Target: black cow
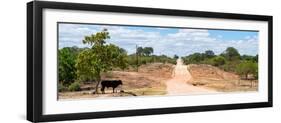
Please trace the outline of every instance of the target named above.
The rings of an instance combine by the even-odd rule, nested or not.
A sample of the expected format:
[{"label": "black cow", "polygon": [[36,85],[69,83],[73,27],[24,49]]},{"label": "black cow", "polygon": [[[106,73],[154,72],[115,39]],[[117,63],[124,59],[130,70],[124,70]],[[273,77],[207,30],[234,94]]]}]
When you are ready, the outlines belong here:
[{"label": "black cow", "polygon": [[119,86],[120,85],[122,85],[122,81],[120,80],[102,80],[101,84],[102,86],[101,90],[103,94],[105,93],[104,90],[106,86],[107,88],[112,87],[113,89],[113,94],[115,91],[114,92],[115,88]]}]

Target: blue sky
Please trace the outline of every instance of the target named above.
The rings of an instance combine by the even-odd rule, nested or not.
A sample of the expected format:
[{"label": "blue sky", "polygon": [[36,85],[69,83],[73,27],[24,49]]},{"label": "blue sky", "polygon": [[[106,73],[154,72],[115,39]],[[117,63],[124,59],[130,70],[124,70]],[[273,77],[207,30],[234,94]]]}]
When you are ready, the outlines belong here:
[{"label": "blue sky", "polygon": [[75,46],[82,47],[90,47],[82,43],[83,38],[87,35],[94,34],[100,31],[104,28],[108,29],[110,34],[111,38],[107,40],[107,43],[111,43],[123,48],[130,54],[135,52],[136,45],[144,47],[154,47],[154,54],[159,55],[165,54],[166,55],[171,56],[175,55],[184,56],[197,52],[203,52],[207,50],[213,50],[215,54],[219,54],[223,52],[227,47],[235,47],[241,54],[254,55],[258,54],[258,32],[248,31],[213,30],[205,29],[176,28],[145,27],[143,26],[121,26],[103,25],[75,24],[59,23],[59,48]]}]

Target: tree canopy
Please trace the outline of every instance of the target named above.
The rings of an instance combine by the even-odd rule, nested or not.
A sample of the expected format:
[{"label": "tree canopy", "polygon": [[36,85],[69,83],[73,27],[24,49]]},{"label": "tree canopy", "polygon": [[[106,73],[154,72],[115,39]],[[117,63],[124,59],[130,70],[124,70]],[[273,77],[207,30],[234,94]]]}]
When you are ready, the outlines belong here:
[{"label": "tree canopy", "polygon": [[217,56],[211,59],[212,61],[212,65],[217,66],[224,65],[226,62],[225,58],[221,56]]},{"label": "tree canopy", "polygon": [[154,51],[152,47],[138,47],[137,50],[137,54],[140,56],[150,56]]},{"label": "tree canopy", "polygon": [[106,39],[110,39],[109,32],[108,33],[106,28],[104,30],[95,34],[93,34],[89,36],[85,36],[84,40],[82,41],[84,44],[88,44],[92,47],[91,48],[83,51],[78,55],[78,57],[76,65],[77,70],[77,74],[80,79],[86,79],[84,78],[91,79],[97,81],[96,88],[96,93],[98,93],[98,87],[101,80],[101,74],[102,72],[106,72],[114,67],[118,67],[122,69],[126,67],[127,63],[126,58],[127,55],[124,49],[118,47],[118,46],[111,44],[106,44]]},{"label": "tree canopy", "polygon": [[236,72],[240,75],[244,76],[246,80],[247,79],[250,77],[248,75],[250,74],[254,76],[252,77],[256,79],[258,75],[258,64],[252,61],[243,61],[243,62],[238,65],[237,64]]},{"label": "tree canopy", "polygon": [[240,55],[238,51],[238,50],[233,47],[229,47],[222,53],[222,57],[223,56],[228,60],[239,60],[240,59]]},{"label": "tree canopy", "polygon": [[91,46],[95,45],[100,46],[104,45],[106,43],[105,40],[110,38],[109,33],[107,30],[108,29],[104,29],[100,32],[95,33],[97,34],[93,34],[89,36],[85,36],[83,40],[82,39],[83,44],[89,44]]},{"label": "tree canopy", "polygon": [[175,54],[173,58],[176,59],[180,58],[179,57],[179,56]]},{"label": "tree canopy", "polygon": [[215,54],[212,50],[209,50],[205,51],[205,54],[207,58],[211,58],[215,56]]},{"label": "tree canopy", "polygon": [[62,82],[63,85],[68,85],[76,79],[76,74],[75,61],[79,51],[80,50],[76,47],[67,47],[60,49],[58,53],[59,54],[58,57],[59,67],[58,65],[59,73],[59,81]]}]

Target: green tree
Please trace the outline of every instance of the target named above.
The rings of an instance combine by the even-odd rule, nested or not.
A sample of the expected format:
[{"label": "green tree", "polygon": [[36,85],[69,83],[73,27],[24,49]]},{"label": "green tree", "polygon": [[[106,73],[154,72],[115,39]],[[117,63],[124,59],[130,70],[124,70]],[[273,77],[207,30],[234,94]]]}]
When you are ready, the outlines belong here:
[{"label": "green tree", "polygon": [[98,32],[95,34],[93,34],[89,36],[85,36],[83,42],[82,40],[83,44],[89,44],[91,46],[95,45],[98,46],[102,46],[106,43],[105,40],[110,38],[109,33],[107,30],[108,29],[103,29],[103,31],[99,32]]},{"label": "green tree", "polygon": [[239,60],[240,59],[240,55],[238,51],[238,50],[233,47],[229,47],[222,53],[222,57],[223,56],[228,60],[230,61],[235,60]]},{"label": "green tree", "polygon": [[137,50],[137,54],[140,56],[145,56],[143,55],[147,56],[150,56],[154,51],[152,47],[138,47]]},{"label": "green tree", "polygon": [[76,79],[76,70],[75,66],[77,54],[78,54],[79,50],[77,47],[67,47],[60,49],[58,54],[58,58],[59,66],[58,65],[59,73],[59,81],[62,82],[63,85],[67,85],[67,86],[71,83]]},{"label": "green tree", "polygon": [[211,64],[212,62],[212,65],[216,66],[220,66],[225,64],[226,62],[225,58],[221,56],[217,56],[211,59],[212,60]]},{"label": "green tree", "polygon": [[193,54],[192,54],[184,58],[184,62],[188,64],[198,64],[204,60],[204,56],[200,53],[195,53]]},{"label": "green tree", "polygon": [[254,57],[254,61],[257,62],[258,62],[258,54]]},{"label": "green tree", "polygon": [[102,72],[106,72],[113,69],[114,67],[118,67],[123,69],[126,67],[127,63],[127,58],[126,60],[127,55],[124,51],[124,49],[118,47],[118,46],[111,44],[106,44],[105,40],[110,38],[109,33],[105,28],[102,32],[99,32],[90,36],[85,36],[84,40],[83,41],[84,44],[88,44],[92,47],[89,49],[87,49],[81,52],[78,56],[77,62],[76,65],[77,70],[77,74],[79,78],[89,78],[95,80],[96,80],[96,93],[98,93],[98,87],[101,81],[101,74]]},{"label": "green tree", "polygon": [[150,56],[153,52],[153,48],[151,47],[144,47],[143,50],[143,54],[147,56]]},{"label": "green tree", "polygon": [[211,58],[215,56],[215,54],[212,50],[209,50],[205,51],[205,54],[207,58]]},{"label": "green tree", "polygon": [[257,62],[257,56],[243,55],[241,56],[241,60],[253,61]]},{"label": "green tree", "polygon": [[254,78],[257,78],[258,70],[258,64],[252,61],[245,61],[241,62],[241,63],[237,65],[236,70],[236,71],[242,78],[244,75],[245,79],[248,79],[248,77],[250,74],[253,75]]},{"label": "green tree", "polygon": [[144,55],[143,52],[143,48],[141,47],[137,47],[137,55],[139,56],[143,56]]},{"label": "green tree", "polygon": [[176,59],[180,58],[179,57],[179,56],[175,54],[173,58]]}]

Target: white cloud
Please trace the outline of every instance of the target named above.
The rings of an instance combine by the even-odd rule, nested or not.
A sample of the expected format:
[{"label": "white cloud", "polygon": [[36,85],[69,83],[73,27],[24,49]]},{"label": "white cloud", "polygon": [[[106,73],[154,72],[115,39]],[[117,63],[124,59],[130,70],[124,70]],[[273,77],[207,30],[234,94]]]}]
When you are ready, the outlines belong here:
[{"label": "white cloud", "polygon": [[223,40],[223,35],[215,36],[211,36],[208,30],[198,29],[179,29],[178,32],[166,34],[164,35],[159,32],[166,28],[159,28],[158,31],[148,31],[134,28],[134,29],[122,26],[93,26],[85,25],[61,24],[60,27],[60,47],[71,46],[75,45],[81,47],[86,47],[81,42],[84,36],[92,34],[102,30],[103,28],[107,28],[110,33],[111,39],[108,40],[109,43],[115,44],[127,50],[129,54],[134,53],[136,45],[140,46],[145,47],[149,46],[154,48],[154,54],[163,54],[171,56],[175,54],[182,56],[188,55],[197,52],[203,52],[207,50],[213,50],[217,54],[221,53],[228,47],[234,47],[238,49],[241,54],[246,54],[255,55],[258,50],[258,41],[257,36],[248,36],[243,39],[237,40]]},{"label": "white cloud", "polygon": [[179,29],[178,33],[170,34],[168,34],[169,37],[176,38],[187,38],[202,37],[207,37],[211,34],[208,33],[208,30],[196,29]]},{"label": "white cloud", "polygon": [[98,32],[98,30],[91,28],[88,27],[84,25],[68,24],[59,24],[59,48],[66,47],[75,46],[73,45],[80,47],[84,47],[88,45],[82,45],[82,41],[85,35],[89,35]]}]

